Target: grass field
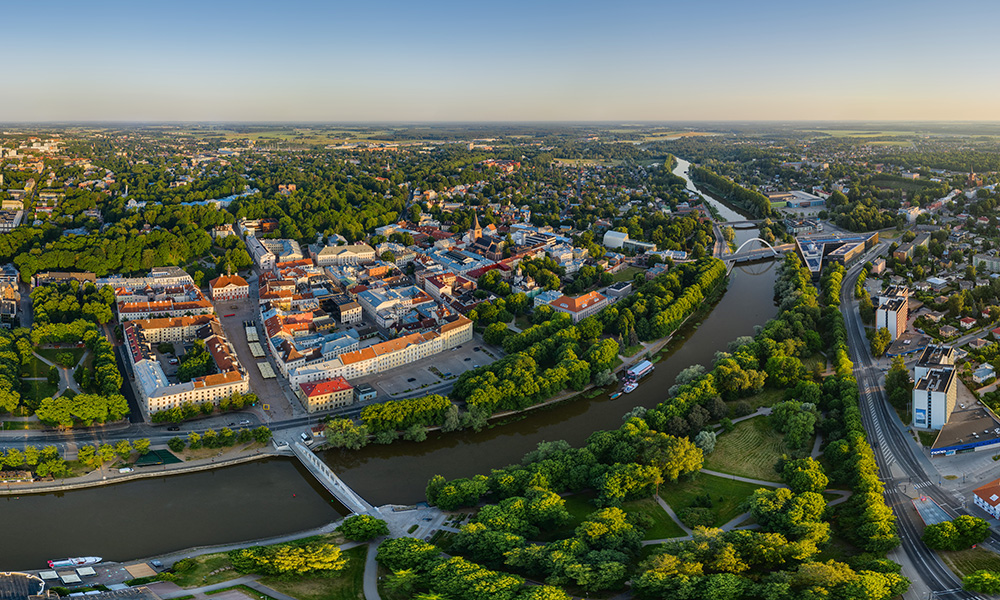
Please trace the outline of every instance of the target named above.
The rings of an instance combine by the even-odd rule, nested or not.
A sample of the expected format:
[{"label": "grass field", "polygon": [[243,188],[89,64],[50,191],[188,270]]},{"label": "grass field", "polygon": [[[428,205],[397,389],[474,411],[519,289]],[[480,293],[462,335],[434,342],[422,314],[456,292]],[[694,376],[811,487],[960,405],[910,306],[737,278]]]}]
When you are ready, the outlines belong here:
[{"label": "grass field", "polygon": [[786,451],[783,442],[783,435],[772,429],[767,417],[759,416],[739,423],[735,427],[733,431],[719,436],[717,440],[715,450],[705,458],[704,468],[761,480],[780,482],[780,475],[773,469],[776,463]]},{"label": "grass field", "polygon": [[[769,407],[782,401],[784,397],[784,390],[765,389],[756,395],[740,399],[749,403],[754,410],[761,407]],[[731,406],[740,401],[738,400],[726,403]]]},{"label": "grass field", "polygon": [[671,484],[667,483],[660,486],[660,495],[672,508],[676,512],[691,506],[697,497],[709,494],[713,502],[711,509],[715,518],[713,526],[721,526],[744,512],[740,507],[742,502],[761,486],[710,475],[702,474],[697,475],[694,480]]},{"label": "grass field", "polygon": [[35,356],[31,356],[31,360],[28,364],[21,367],[21,376],[30,378],[39,377],[46,377],[50,367]]},{"label": "grass field", "polygon": [[32,397],[41,400],[48,397],[52,397],[59,389],[58,385],[50,385],[47,380],[41,380],[39,381],[22,381],[22,398]]},{"label": "grass field", "polygon": [[556,158],[554,160],[555,166],[579,167],[582,166],[616,166],[622,164],[622,160],[612,159],[574,159]]},{"label": "grass field", "polygon": [[931,447],[936,439],[938,434],[937,432],[918,431],[918,436],[919,434],[921,444],[926,447]]},{"label": "grass field", "polygon": [[653,498],[643,498],[623,503],[622,508],[629,514],[640,513],[646,514],[653,519],[654,524],[645,534],[643,539],[650,540],[677,537],[685,535],[683,531]]},{"label": "grass field", "polygon": [[56,359],[60,354],[71,354],[73,357],[73,367],[80,361],[85,351],[85,348],[36,348],[35,352],[55,364],[59,364]]},{"label": "grass field", "polygon": [[[661,539],[684,536],[684,531],[669,516],[653,498],[639,498],[622,504],[621,509],[628,513],[644,513],[653,519],[654,524],[646,533],[643,539]],[[537,541],[551,541],[566,538],[572,536],[576,527],[586,519],[590,514],[599,509],[591,502],[596,496],[592,491],[564,497],[565,506],[571,517],[570,521],[561,528],[541,532]]]},{"label": "grass field", "polygon": [[660,494],[673,508],[690,506],[692,501],[699,496],[710,495],[713,501],[713,511],[717,513],[719,519],[717,523],[721,525],[731,520],[743,512],[740,506],[757,489],[770,487],[740,481],[724,477],[699,473],[692,480],[679,482],[675,484],[662,484],[660,488]]},{"label": "grass field", "polygon": [[626,267],[613,275],[613,279],[615,282],[628,281],[632,281],[634,278],[636,273],[644,272],[644,269],[637,267]]},{"label": "grass field", "polygon": [[[226,553],[215,553],[198,556],[194,558],[195,564],[190,570],[177,574],[176,584],[181,587],[186,588],[225,582],[243,575],[234,570]],[[209,574],[220,569],[224,570],[214,574]]]},{"label": "grass field", "polygon": [[266,577],[261,579],[261,583],[278,591],[301,600],[364,600],[363,580],[367,546],[358,546],[343,553],[349,560],[347,566],[334,577],[315,577],[303,576],[291,578]]},{"label": "grass field", "polygon": [[960,578],[978,570],[1000,571],[1000,555],[983,548],[976,548],[959,551],[941,551],[937,552],[945,563]]}]

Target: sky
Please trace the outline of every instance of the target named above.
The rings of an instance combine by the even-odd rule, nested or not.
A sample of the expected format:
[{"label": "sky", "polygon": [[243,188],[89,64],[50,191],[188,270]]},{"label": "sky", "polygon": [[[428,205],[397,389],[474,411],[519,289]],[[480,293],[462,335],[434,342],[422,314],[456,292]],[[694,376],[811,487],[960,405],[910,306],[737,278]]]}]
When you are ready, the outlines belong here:
[{"label": "sky", "polygon": [[1000,120],[1000,79],[997,75],[1000,38],[995,32],[1000,2],[850,1],[837,2],[717,0],[661,1],[395,1],[213,0],[187,1],[50,0],[44,3],[22,2],[4,4],[3,59],[0,63],[0,121],[687,121],[710,120]]}]

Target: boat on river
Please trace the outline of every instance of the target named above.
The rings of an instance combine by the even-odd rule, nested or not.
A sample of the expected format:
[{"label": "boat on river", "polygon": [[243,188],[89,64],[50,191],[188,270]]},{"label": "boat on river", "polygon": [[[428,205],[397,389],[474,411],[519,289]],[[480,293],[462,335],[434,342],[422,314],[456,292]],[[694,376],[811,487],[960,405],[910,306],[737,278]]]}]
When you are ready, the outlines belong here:
[{"label": "boat on river", "polygon": [[101,557],[77,557],[73,558],[70,558],[58,560],[52,560],[48,561],[49,568],[70,568],[81,567],[100,563],[102,559]]},{"label": "boat on river", "polygon": [[639,385],[638,383],[634,381],[629,381],[624,387],[624,393],[628,394],[635,390],[638,386]]},{"label": "boat on river", "polygon": [[652,373],[655,368],[653,364],[647,360],[645,360],[640,363],[628,369],[626,373],[626,378],[633,381],[637,381]]},{"label": "boat on river", "polygon": [[612,400],[614,400],[621,396],[624,393],[622,392],[616,392],[612,394],[611,393],[610,398]]}]

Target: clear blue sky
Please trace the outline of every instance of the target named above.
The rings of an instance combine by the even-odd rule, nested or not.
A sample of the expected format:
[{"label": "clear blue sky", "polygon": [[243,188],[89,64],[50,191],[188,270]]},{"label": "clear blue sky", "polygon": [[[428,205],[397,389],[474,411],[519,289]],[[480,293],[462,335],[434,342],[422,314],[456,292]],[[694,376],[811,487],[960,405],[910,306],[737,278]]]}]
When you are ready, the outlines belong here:
[{"label": "clear blue sky", "polygon": [[996,32],[1000,7],[996,2],[763,1],[732,0],[650,1],[527,1],[488,2],[439,0],[363,2],[283,0],[260,1],[62,1],[5,3],[0,96],[0,121],[49,120],[217,120],[340,121],[391,120],[638,120],[859,119],[1000,120],[1000,78],[997,73],[1000,39]]}]

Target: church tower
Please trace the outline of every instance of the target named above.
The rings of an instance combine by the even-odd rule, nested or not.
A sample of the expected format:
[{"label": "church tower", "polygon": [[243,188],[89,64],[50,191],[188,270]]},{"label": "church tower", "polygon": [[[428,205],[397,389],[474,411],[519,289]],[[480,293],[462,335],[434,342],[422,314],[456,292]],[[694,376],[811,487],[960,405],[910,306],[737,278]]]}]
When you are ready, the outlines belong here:
[{"label": "church tower", "polygon": [[474,224],[473,228],[472,237],[473,241],[480,239],[482,236],[482,229],[479,222],[478,217],[478,211],[474,211]]}]

